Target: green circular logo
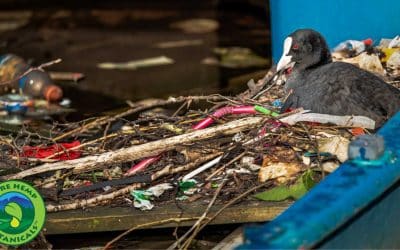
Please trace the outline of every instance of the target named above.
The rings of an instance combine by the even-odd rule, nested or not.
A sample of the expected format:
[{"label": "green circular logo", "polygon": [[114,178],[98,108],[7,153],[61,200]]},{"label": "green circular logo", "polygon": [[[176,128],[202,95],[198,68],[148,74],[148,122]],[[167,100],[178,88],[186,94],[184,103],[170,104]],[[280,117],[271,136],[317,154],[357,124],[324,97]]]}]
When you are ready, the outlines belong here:
[{"label": "green circular logo", "polygon": [[34,239],[41,230],[44,224],[46,212],[45,205],[41,196],[32,186],[24,182],[11,180],[13,181],[0,182],[0,244],[15,246],[18,246],[26,243]]}]

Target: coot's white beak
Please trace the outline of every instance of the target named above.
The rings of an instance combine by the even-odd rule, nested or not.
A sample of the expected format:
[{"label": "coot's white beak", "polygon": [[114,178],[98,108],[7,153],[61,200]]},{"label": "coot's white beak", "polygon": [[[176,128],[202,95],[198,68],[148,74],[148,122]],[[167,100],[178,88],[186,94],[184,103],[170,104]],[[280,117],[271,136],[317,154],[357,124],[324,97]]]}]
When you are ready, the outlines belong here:
[{"label": "coot's white beak", "polygon": [[277,67],[277,71],[280,71],[288,68],[293,66],[293,64],[291,60],[292,58],[293,57],[288,55],[288,54],[292,45],[292,39],[291,37],[287,37],[284,41],[284,45],[283,54],[278,63]]}]

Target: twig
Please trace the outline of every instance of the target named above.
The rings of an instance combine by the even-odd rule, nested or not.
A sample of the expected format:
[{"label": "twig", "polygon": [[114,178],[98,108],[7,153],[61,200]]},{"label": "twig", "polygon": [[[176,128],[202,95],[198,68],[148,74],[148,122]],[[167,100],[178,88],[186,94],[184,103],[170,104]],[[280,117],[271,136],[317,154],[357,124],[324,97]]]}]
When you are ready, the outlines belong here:
[{"label": "twig", "polygon": [[[257,86],[260,88],[259,92],[254,95],[249,98],[251,99],[256,99],[263,94],[270,90],[270,89],[278,82],[273,80],[276,78],[275,77],[281,72],[275,72],[268,78],[264,80],[260,86]],[[271,82],[272,81],[274,81],[274,82],[264,90],[262,90],[265,86]]]},{"label": "twig", "polygon": [[136,225],[132,227],[123,233],[119,235],[110,241],[104,246],[103,250],[107,250],[109,248],[116,242],[133,231],[138,229],[143,228],[160,225],[174,222],[177,223],[179,223],[185,221],[189,221],[194,220],[199,218],[197,217],[193,217],[189,218],[171,218],[159,221],[157,221]]},{"label": "twig", "polygon": [[94,206],[99,203],[104,201],[111,200],[119,196],[130,192],[134,190],[143,186],[143,184],[139,183],[135,183],[126,187],[110,193],[108,194],[103,195],[99,195],[89,199],[83,199],[70,203],[57,205],[47,204],[46,208],[48,212],[55,212],[65,210],[70,210],[85,207],[89,207]]},{"label": "twig", "polygon": [[[196,232],[196,230],[200,225],[201,223],[206,217],[213,204],[214,204],[219,193],[221,192],[222,188],[226,182],[226,179],[224,178],[217,190],[216,190],[212,199],[208,205],[206,209],[200,217],[190,229],[182,236],[169,247],[168,246],[167,250],[171,250],[176,248],[186,237],[188,237],[191,232],[194,231]],[[188,240],[188,241],[183,244],[183,248],[187,248],[185,246],[191,242],[193,238],[192,235]]]},{"label": "twig", "polygon": [[230,165],[244,156],[247,152],[244,152],[240,154],[230,161],[219,168],[206,178],[205,180],[208,181],[215,176],[215,175],[219,173],[225,168]]},{"label": "twig", "polygon": [[107,123],[106,127],[103,133],[103,136],[104,140],[102,141],[102,145],[100,147],[101,150],[103,151],[105,147],[107,138],[107,133],[110,127],[111,123],[109,123],[111,122]]}]

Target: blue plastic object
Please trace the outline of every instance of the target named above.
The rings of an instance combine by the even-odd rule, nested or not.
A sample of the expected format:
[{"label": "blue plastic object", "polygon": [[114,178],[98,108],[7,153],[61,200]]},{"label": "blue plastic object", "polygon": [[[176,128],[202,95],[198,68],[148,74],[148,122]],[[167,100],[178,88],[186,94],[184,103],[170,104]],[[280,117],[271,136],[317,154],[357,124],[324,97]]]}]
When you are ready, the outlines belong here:
[{"label": "blue plastic object", "polygon": [[371,38],[378,43],[381,38],[392,38],[400,34],[400,1],[396,0],[365,0],[361,1],[337,0],[325,0],[321,1],[311,0],[270,0],[270,8],[272,39],[272,52],[274,63],[278,61],[282,53],[283,42],[287,35],[300,28],[311,28],[320,32],[326,39],[331,48],[348,39],[360,40]]},{"label": "blue plastic object", "polygon": [[[381,157],[375,160],[375,164],[370,165],[361,163],[357,161],[347,161],[315,187],[301,199],[295,203],[273,221],[258,227],[250,227],[245,230],[245,242],[239,249],[266,249],[309,248],[316,247],[333,234],[341,230],[347,223],[351,225],[342,231],[351,231],[352,226],[359,229],[353,230],[351,235],[346,234],[331,244],[325,244],[326,248],[337,247],[341,248],[366,247],[370,248],[400,246],[400,240],[396,232],[399,232],[398,219],[400,212],[398,200],[400,196],[399,186],[400,174],[400,145],[399,141],[400,135],[400,111],[378,131],[377,135],[382,136],[385,142],[385,149]],[[390,231],[392,235],[381,235]],[[361,218],[355,219],[361,214],[365,214]],[[387,197],[380,201],[388,192]],[[363,242],[359,240],[362,235]]]},{"label": "blue plastic object", "polygon": [[0,96],[0,108],[2,108],[6,110],[9,114],[23,114],[27,112],[29,105],[33,104],[32,103],[32,100],[27,96],[15,94],[6,94],[8,95]]}]

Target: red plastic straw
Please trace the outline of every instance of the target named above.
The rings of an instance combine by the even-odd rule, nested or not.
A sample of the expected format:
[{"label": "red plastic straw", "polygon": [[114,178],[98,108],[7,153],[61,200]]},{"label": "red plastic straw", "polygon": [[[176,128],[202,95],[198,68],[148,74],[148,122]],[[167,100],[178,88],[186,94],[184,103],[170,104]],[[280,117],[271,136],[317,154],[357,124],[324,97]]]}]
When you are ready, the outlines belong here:
[{"label": "red plastic straw", "polygon": [[137,164],[133,165],[124,175],[125,176],[129,176],[133,175],[138,172],[143,170],[149,166],[151,164],[157,161],[161,158],[162,155],[161,154],[159,155],[147,158],[141,161]]}]

